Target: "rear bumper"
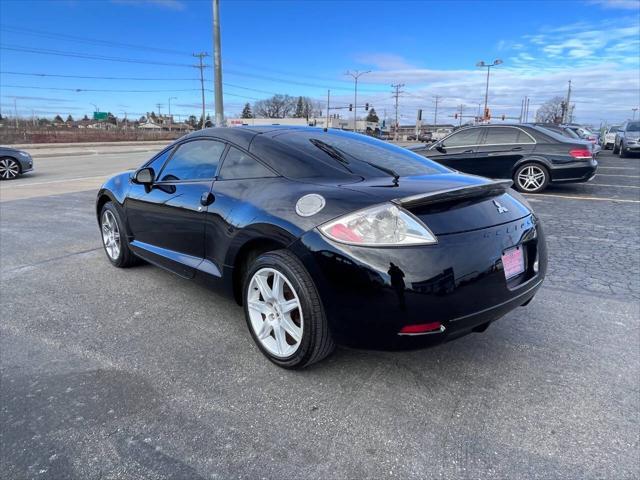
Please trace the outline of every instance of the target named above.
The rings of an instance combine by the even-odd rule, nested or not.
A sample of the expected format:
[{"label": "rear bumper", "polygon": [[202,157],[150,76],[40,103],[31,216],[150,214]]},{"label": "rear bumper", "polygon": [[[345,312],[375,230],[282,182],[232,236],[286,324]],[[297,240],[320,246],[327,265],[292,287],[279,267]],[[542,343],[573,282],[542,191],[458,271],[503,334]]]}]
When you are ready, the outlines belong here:
[{"label": "rear bumper", "polygon": [[[513,309],[530,301],[538,290],[546,274],[547,256],[544,235],[538,221],[530,217],[491,228],[457,234],[439,236],[437,245],[386,249],[348,246],[331,242],[314,230],[306,234],[291,247],[301,259],[314,278],[335,339],[338,343],[355,347],[382,349],[409,349],[435,345],[484,328]],[[504,250],[517,245],[523,246],[525,257],[525,272],[508,282],[505,278],[501,257]],[[434,322],[444,327],[435,332],[413,335],[399,334],[404,326]],[[538,270],[533,269],[537,258]]]},{"label": "rear bumper", "polygon": [[598,164],[597,160],[593,159],[587,162],[573,162],[566,166],[556,167],[551,170],[551,181],[554,183],[571,182],[576,183],[589,181],[596,175]]}]

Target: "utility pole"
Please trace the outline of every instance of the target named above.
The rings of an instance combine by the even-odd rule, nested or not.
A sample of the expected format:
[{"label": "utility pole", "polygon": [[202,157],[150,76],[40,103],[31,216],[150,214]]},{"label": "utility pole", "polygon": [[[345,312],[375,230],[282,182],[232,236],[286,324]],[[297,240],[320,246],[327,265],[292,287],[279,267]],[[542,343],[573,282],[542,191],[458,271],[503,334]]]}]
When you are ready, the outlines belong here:
[{"label": "utility pole", "polygon": [[462,122],[464,106],[465,105],[461,104],[459,106],[459,124],[460,128],[462,126]]},{"label": "utility pole", "polygon": [[525,97],[525,123],[528,123],[529,107],[530,101],[529,97]]},{"label": "utility pole", "polygon": [[15,120],[15,124],[16,130],[18,127],[18,121],[17,104],[17,100],[15,96],[14,98],[14,110]]},{"label": "utility pole", "polygon": [[475,123],[477,124],[481,121],[480,120],[481,105],[483,104],[479,103],[478,103],[478,107],[477,112],[476,119]]},{"label": "utility pole", "polygon": [[329,126],[329,122],[330,114],[329,115],[330,107],[330,90],[327,90],[327,104],[326,117],[325,132],[328,131]]},{"label": "utility pole", "polygon": [[434,128],[437,128],[437,121],[438,105],[439,101],[442,97],[436,95],[434,98],[435,98],[435,104],[434,123]]},{"label": "utility pole", "polygon": [[396,90],[392,92],[395,99],[395,125],[394,140],[397,141],[398,139],[398,111],[399,95],[404,92],[400,91],[400,88],[404,87],[406,85],[402,84],[393,84],[390,86]]},{"label": "utility pole", "polygon": [[161,107],[164,106],[160,103],[157,103],[156,106],[158,110],[158,118],[162,117],[161,116]]},{"label": "utility pole", "polygon": [[486,87],[485,91],[484,112],[483,119],[487,120],[488,106],[488,92],[489,88],[490,68],[501,64],[504,62],[500,59],[496,59],[492,64],[487,64],[483,61],[478,62],[476,65],[478,67],[487,68]]},{"label": "utility pole", "polygon": [[357,130],[357,91],[358,81],[359,77],[365,74],[370,73],[370,71],[359,72],[358,70],[354,71],[355,72],[347,71],[344,75],[349,75],[353,77],[355,81],[354,100],[353,110],[354,118],[354,126],[353,131],[356,132]]},{"label": "utility pole", "polygon": [[204,77],[203,73],[205,66],[203,63],[203,58],[210,56],[205,52],[201,52],[197,54],[194,52],[193,57],[199,58],[199,65],[196,65],[195,68],[199,68],[200,72],[201,94],[202,105],[201,124],[201,129],[205,128],[204,127],[205,121],[205,102]]},{"label": "utility pole", "polygon": [[566,123],[570,122],[569,118],[570,118],[569,112],[570,110],[571,88],[571,80],[569,80],[568,83],[568,88],[566,100],[565,105],[564,115],[562,119],[562,123]]},{"label": "utility pole", "polygon": [[171,107],[171,100],[173,99],[177,99],[177,97],[169,97],[168,100],[168,108],[169,126],[169,131],[171,131],[172,126]]},{"label": "utility pole", "polygon": [[213,41],[214,63],[214,83],[215,105],[215,117],[216,127],[224,126],[223,96],[222,83],[221,43],[220,36],[220,25],[219,4],[219,0],[213,0],[212,6],[213,8]]},{"label": "utility pole", "polygon": [[633,114],[632,120],[635,120],[636,110],[637,112],[638,108],[632,108]]}]

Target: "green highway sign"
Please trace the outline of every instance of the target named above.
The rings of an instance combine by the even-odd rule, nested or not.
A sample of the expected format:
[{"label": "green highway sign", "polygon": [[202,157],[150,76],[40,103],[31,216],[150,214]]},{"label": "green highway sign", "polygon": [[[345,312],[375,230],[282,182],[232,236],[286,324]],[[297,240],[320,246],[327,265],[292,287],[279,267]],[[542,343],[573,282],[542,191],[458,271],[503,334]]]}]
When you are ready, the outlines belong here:
[{"label": "green highway sign", "polygon": [[93,113],[93,119],[96,120],[100,121],[103,120],[107,120],[108,116],[108,113],[106,112],[97,112],[97,111]]}]

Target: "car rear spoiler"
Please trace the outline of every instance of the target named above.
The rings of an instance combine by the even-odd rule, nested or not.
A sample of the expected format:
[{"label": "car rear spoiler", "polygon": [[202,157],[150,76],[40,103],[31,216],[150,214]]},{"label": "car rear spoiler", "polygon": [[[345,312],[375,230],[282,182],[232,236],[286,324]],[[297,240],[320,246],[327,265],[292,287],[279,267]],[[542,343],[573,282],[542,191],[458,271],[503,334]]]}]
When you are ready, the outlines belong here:
[{"label": "car rear spoiler", "polygon": [[445,202],[453,200],[472,198],[476,197],[497,196],[506,192],[514,183],[510,180],[494,180],[483,184],[478,185],[464,186],[421,194],[419,194],[393,200],[394,203],[407,208],[432,204]]}]

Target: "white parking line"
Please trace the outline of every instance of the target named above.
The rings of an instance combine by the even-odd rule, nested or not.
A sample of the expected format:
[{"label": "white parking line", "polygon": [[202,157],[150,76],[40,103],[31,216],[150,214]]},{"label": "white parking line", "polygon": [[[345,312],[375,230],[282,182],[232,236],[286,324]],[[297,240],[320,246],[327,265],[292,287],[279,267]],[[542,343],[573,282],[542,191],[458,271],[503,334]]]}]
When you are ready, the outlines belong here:
[{"label": "white parking line", "polygon": [[526,197],[531,198],[535,198],[542,201],[545,197],[552,197],[569,199],[576,200],[601,201],[606,201],[626,203],[640,203],[640,200],[632,200],[611,198],[591,197],[570,196],[566,195],[548,194],[525,194]]},{"label": "white parking line", "polygon": [[602,166],[598,166],[598,170],[605,169],[612,169],[631,170],[637,170],[637,168],[629,167],[620,167]]},{"label": "white parking line", "polygon": [[9,190],[13,188],[28,187],[42,185],[59,183],[84,180],[104,178],[109,176],[111,174],[103,174],[105,175],[82,177],[54,180],[42,182],[34,182],[5,186],[3,184],[3,190]]},{"label": "white parking line", "polygon": [[632,175],[612,174],[606,174],[598,173],[597,176],[598,177],[604,176],[609,177],[616,177],[635,178],[640,178],[640,176],[638,175]]},{"label": "white parking line", "polygon": [[640,189],[640,186],[620,185],[603,184],[593,183],[584,183],[581,185],[588,186],[598,186],[603,187],[624,188],[629,188]]}]

